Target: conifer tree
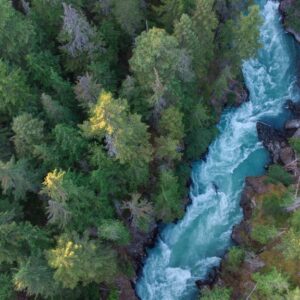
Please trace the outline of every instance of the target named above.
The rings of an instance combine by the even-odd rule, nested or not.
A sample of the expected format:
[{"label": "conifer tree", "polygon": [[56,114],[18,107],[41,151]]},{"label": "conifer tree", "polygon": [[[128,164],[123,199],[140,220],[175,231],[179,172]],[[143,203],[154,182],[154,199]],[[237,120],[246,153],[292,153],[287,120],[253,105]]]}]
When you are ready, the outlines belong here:
[{"label": "conifer tree", "polygon": [[114,251],[95,240],[89,240],[87,236],[80,237],[74,233],[71,235],[63,235],[59,237],[56,247],[48,251],[48,263],[54,270],[54,279],[65,287],[73,289],[80,281],[85,285],[94,282],[98,283],[105,282],[111,282],[116,274],[116,260]]}]

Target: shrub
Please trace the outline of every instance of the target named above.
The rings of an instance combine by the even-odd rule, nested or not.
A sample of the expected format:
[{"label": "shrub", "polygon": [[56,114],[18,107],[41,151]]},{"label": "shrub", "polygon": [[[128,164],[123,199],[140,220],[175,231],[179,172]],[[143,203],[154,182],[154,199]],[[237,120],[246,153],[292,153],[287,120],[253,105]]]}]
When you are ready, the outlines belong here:
[{"label": "shrub", "polygon": [[257,273],[253,274],[253,278],[257,285],[255,294],[259,294],[259,299],[287,299],[282,297],[286,292],[288,292],[289,287],[288,278],[274,268],[270,272],[263,274]]},{"label": "shrub", "polygon": [[238,247],[232,247],[229,251],[227,256],[227,260],[226,261],[228,269],[234,271],[241,265],[244,260],[245,256],[245,254],[244,250]]},{"label": "shrub", "polygon": [[263,201],[262,208],[263,206],[263,213],[274,218],[277,221],[281,221],[285,222],[287,216],[285,215],[287,214],[283,208],[285,206],[290,203],[291,203],[292,200],[290,195],[288,194],[282,195],[274,193],[270,193],[266,195],[265,194]]},{"label": "shrub", "polygon": [[300,138],[294,137],[292,138],[291,139],[290,137],[289,142],[292,147],[297,153],[298,154],[300,154]]},{"label": "shrub", "polygon": [[277,232],[276,228],[272,225],[268,225],[258,224],[257,225],[256,224],[252,230],[251,235],[251,237],[252,239],[262,244],[266,244],[273,238],[274,238]]},{"label": "shrub", "polygon": [[292,228],[284,237],[283,239],[282,248],[284,256],[288,259],[291,259],[300,260],[300,234],[299,232],[295,232]]},{"label": "shrub", "polygon": [[280,182],[286,186],[287,186],[293,183],[293,179],[292,175],[287,172],[284,168],[278,165],[272,165],[271,167],[270,165],[267,175],[268,176],[267,181],[269,183],[273,183],[275,184]]},{"label": "shrub", "polygon": [[207,290],[202,293],[201,300],[229,300],[231,295],[231,289],[227,288],[225,288],[215,287],[215,288],[211,290]]},{"label": "shrub", "polygon": [[300,210],[294,212],[291,218],[291,225],[294,231],[299,232],[300,232]]}]

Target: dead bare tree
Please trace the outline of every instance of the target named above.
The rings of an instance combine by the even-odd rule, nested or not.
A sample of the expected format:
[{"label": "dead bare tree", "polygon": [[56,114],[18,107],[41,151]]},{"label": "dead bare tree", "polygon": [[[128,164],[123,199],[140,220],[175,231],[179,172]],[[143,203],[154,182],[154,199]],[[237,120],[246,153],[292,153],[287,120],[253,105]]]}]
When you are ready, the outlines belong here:
[{"label": "dead bare tree", "polygon": [[67,44],[61,47],[68,52],[72,57],[77,57],[82,53],[86,53],[90,54],[94,52],[97,48],[94,42],[95,37],[96,33],[93,27],[89,24],[84,15],[79,12],[69,4],[63,3],[64,12],[63,25],[62,31],[60,35],[62,40],[67,41]]}]

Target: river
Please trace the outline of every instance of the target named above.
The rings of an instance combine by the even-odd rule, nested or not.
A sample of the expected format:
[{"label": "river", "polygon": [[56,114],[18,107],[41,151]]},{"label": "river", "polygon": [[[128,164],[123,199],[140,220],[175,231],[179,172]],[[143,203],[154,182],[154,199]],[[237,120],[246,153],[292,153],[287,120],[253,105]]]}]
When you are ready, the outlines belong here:
[{"label": "river", "polygon": [[[221,258],[232,243],[231,238],[232,227],[242,219],[242,213],[239,204],[241,194],[246,176],[262,175],[265,171],[264,167],[270,158],[258,140],[256,129],[256,121],[262,120],[280,127],[286,118],[286,113],[283,106],[286,99],[297,99],[298,93],[296,86],[296,59],[297,47],[291,36],[287,35],[282,28],[278,11],[278,3],[271,1],[259,1],[264,22],[261,28],[261,39],[263,46],[255,59],[251,59],[243,63],[243,72],[246,84],[250,93],[250,100],[237,109],[229,109],[224,111],[218,126],[220,133],[214,142],[210,145],[208,154],[205,161],[195,162],[192,171],[193,184],[190,193],[192,204],[188,207],[184,218],[176,224],[167,225],[161,231],[155,247],[149,250],[142,273],[136,287],[137,293],[142,300],[184,300],[197,298],[196,280],[205,278],[212,267],[219,265]],[[219,187],[219,193],[214,192],[213,182]]]}]

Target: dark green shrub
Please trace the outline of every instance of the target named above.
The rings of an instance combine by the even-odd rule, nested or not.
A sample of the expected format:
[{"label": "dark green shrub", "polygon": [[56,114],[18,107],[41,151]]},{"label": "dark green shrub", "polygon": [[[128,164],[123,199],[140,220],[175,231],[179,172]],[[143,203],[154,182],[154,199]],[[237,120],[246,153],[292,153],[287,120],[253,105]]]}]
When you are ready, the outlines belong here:
[{"label": "dark green shrub", "polygon": [[266,244],[273,238],[274,238],[277,233],[277,232],[276,228],[272,225],[267,225],[257,224],[257,226],[256,224],[252,230],[251,235],[251,237],[252,239],[262,244]]},{"label": "dark green shrub", "polygon": [[273,183],[275,184],[280,182],[286,186],[287,186],[293,183],[293,179],[292,175],[287,172],[284,168],[278,165],[272,165],[271,167],[270,165],[267,175],[268,176],[267,181],[269,183]]},{"label": "dark green shrub", "polygon": [[236,271],[239,266],[241,265],[244,260],[245,256],[245,254],[244,250],[238,247],[231,247],[229,251],[227,256],[226,265],[227,268],[232,271]]},{"label": "dark green shrub", "polygon": [[224,288],[216,287],[211,290],[207,290],[203,292],[200,298],[202,300],[229,300],[231,295],[231,289],[227,288]]}]

